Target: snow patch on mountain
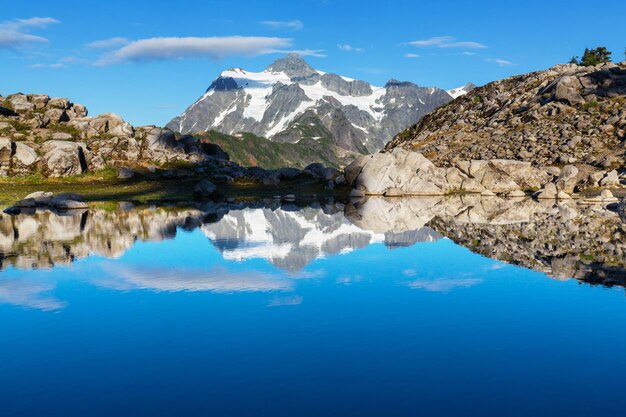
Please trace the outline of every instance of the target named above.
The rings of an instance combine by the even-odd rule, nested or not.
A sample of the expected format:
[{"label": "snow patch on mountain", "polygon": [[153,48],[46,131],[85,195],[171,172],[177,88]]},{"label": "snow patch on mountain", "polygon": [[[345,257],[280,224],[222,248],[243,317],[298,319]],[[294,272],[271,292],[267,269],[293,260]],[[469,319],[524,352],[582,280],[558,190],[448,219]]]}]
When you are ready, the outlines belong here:
[{"label": "snow patch on mountain", "polygon": [[449,90],[447,90],[447,93],[455,99],[468,93],[477,87],[473,83],[469,83],[465,85],[460,87]]}]

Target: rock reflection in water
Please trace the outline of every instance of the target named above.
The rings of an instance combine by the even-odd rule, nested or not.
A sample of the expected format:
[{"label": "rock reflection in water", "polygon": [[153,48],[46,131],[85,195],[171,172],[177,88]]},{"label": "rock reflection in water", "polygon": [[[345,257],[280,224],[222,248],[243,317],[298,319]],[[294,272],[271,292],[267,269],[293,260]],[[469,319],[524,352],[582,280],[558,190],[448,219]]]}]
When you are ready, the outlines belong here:
[{"label": "rock reflection in water", "polygon": [[138,241],[157,241],[175,238],[178,228],[189,230],[199,228],[227,260],[236,261],[255,258],[264,259],[287,272],[297,272],[317,258],[352,251],[379,242],[391,248],[409,246],[420,241],[435,241],[439,235],[428,228],[398,232],[389,231],[384,233],[361,229],[346,218],[341,203],[305,207],[285,206],[275,203],[254,202],[245,204],[207,204],[192,208],[137,208],[113,211],[95,208],[88,211],[73,211],[63,214],[46,211],[11,216],[0,213],[0,267],[5,268],[10,265],[21,269],[46,268],[69,264],[76,260],[94,254],[110,258],[120,257]]},{"label": "rock reflection in water", "polygon": [[384,243],[388,248],[407,247],[419,242],[437,241],[442,235],[482,255],[542,272],[558,279],[575,278],[586,282],[622,286],[626,284],[626,245],[623,240],[626,228],[617,214],[603,206],[586,205],[575,201],[560,202],[463,196],[451,197],[388,199],[380,197],[352,201],[347,207],[337,203],[300,207],[268,202],[229,203],[211,203],[191,208],[137,208],[113,211],[95,208],[84,212],[72,212],[64,215],[45,211],[14,216],[0,214],[0,268],[11,265],[20,269],[43,268],[66,264],[93,254],[113,258],[120,257],[138,241],[157,241],[174,238],[178,229],[192,230],[199,228],[228,262],[259,258],[289,273],[297,273],[314,260],[363,248],[373,243]]},{"label": "rock reflection in water", "polygon": [[87,211],[75,210],[62,214],[49,211],[38,211],[32,214],[21,214],[14,217],[0,212],[0,269],[11,265],[21,269],[46,268],[69,264],[78,259],[84,258],[92,254],[113,258],[119,257],[134,245],[136,241],[157,241],[173,238],[176,234],[178,227],[193,227],[204,215],[200,210],[183,210],[142,208],[128,211],[109,211],[102,209],[94,209]]},{"label": "rock reflection in water", "polygon": [[597,283],[609,286],[626,284],[626,243],[624,239],[626,228],[617,214],[605,207],[597,205],[588,205],[574,200],[560,201],[537,201],[529,198],[511,199],[464,196],[466,197],[388,199],[380,197],[354,201],[346,209],[347,217],[361,228],[379,233],[420,229],[427,226],[475,252],[496,259],[542,272],[557,279],[575,278],[590,283]]}]

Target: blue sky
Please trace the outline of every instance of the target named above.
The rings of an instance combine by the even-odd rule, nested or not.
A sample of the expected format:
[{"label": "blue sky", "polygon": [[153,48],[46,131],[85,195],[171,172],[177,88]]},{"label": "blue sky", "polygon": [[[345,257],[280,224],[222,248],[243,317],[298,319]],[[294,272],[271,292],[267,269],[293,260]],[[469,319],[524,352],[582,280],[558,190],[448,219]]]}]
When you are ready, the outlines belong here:
[{"label": "blue sky", "polygon": [[470,82],[481,84],[512,75],[545,68],[568,59],[585,48],[603,45],[613,51],[615,60],[623,60],[626,43],[626,2],[614,2],[608,15],[598,25],[588,18],[593,7],[586,1],[528,1],[521,3],[486,1],[349,1],[345,0],[259,1],[87,1],[61,7],[53,2],[32,0],[25,2],[5,2],[0,13],[0,94],[40,92],[68,98],[87,105],[92,115],[115,111],[133,124],[164,124],[196,99],[222,70],[231,67],[261,70],[287,51],[301,51],[314,67],[381,85],[392,78],[449,89]]}]

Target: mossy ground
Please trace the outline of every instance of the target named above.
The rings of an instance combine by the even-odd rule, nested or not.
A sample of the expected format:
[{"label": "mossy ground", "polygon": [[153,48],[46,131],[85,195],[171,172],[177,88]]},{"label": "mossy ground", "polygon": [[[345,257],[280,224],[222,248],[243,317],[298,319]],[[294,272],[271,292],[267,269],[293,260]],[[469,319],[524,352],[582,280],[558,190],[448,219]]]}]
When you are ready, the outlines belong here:
[{"label": "mossy ground", "polygon": [[[102,171],[98,173],[60,179],[43,179],[39,177],[13,178],[6,178],[0,179],[0,207],[5,207],[35,191],[49,191],[56,194],[66,192],[76,193],[82,196],[89,202],[104,202],[131,201],[140,203],[163,202],[184,202],[193,200],[193,189],[201,178],[149,179],[142,177],[122,180],[117,178],[115,172]],[[225,185],[218,185],[219,194],[223,198],[233,197],[238,199],[245,198],[257,199],[262,198],[270,198],[277,195],[284,196],[293,193],[297,198],[326,197],[344,198],[348,195],[349,190],[342,188],[334,190],[325,190],[319,182],[314,181],[306,182],[299,181],[290,183],[282,183],[277,186],[265,186],[254,183],[237,183]]]}]

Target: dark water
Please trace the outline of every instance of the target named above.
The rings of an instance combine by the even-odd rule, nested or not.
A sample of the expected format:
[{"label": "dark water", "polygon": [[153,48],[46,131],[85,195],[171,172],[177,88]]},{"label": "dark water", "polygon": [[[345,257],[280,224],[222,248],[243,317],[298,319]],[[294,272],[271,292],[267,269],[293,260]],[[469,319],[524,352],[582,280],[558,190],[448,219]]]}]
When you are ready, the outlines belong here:
[{"label": "dark water", "polygon": [[[343,207],[329,208],[248,208],[215,210],[145,209],[122,212],[98,211],[62,217],[51,213],[0,218],[0,261],[0,415],[5,416],[442,416],[624,416],[626,372],[626,299],[612,269],[610,285],[595,285],[575,266],[570,280],[554,269],[556,262],[541,258],[534,270],[482,256],[440,234],[447,229],[398,227],[386,229],[369,219],[370,230],[360,229],[371,213],[361,212],[344,217]],[[487,238],[472,228],[472,250],[479,252]],[[512,223],[527,228],[534,220]]]}]

